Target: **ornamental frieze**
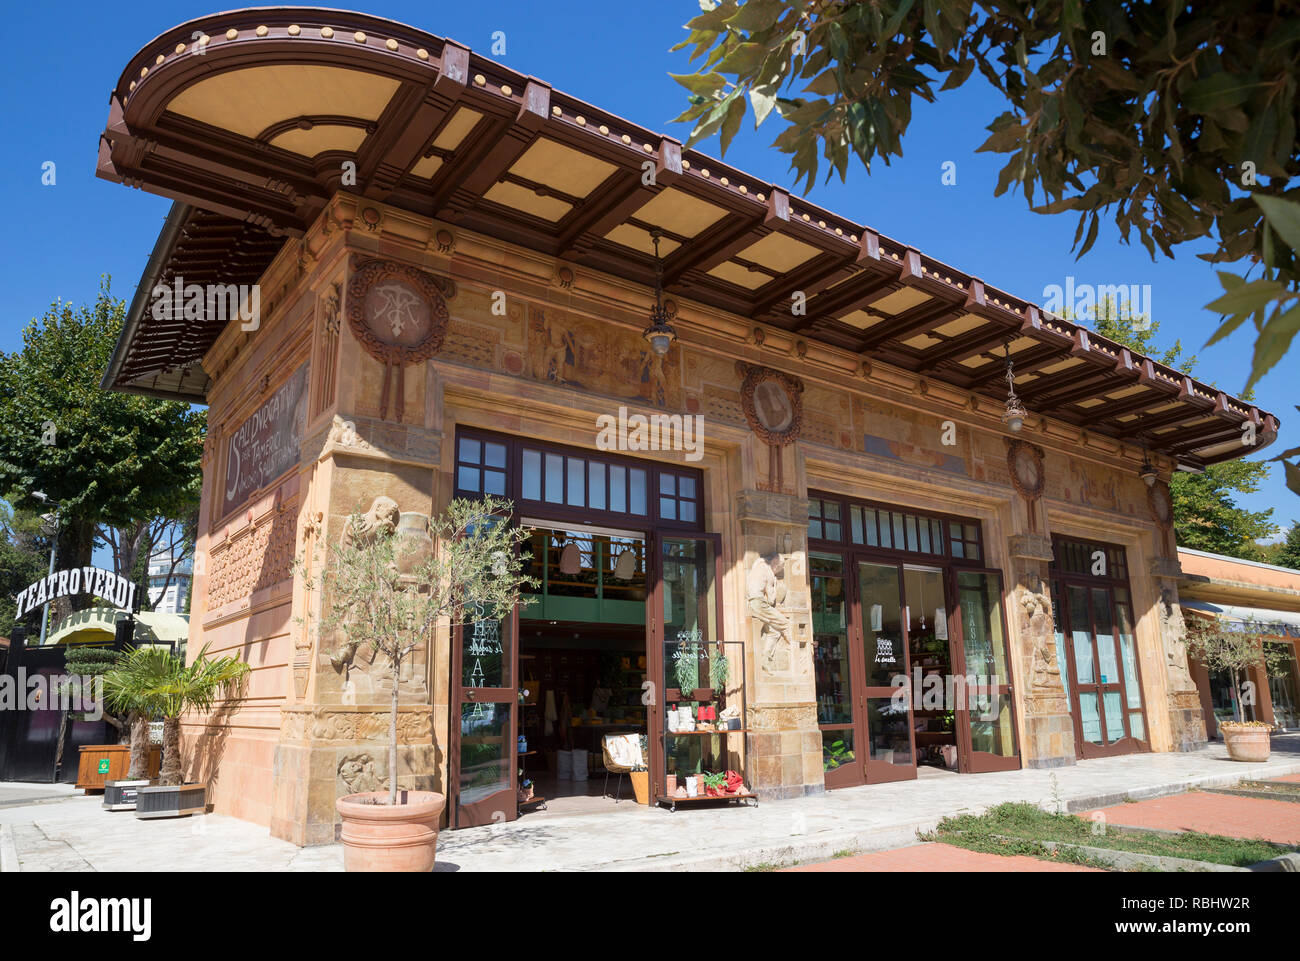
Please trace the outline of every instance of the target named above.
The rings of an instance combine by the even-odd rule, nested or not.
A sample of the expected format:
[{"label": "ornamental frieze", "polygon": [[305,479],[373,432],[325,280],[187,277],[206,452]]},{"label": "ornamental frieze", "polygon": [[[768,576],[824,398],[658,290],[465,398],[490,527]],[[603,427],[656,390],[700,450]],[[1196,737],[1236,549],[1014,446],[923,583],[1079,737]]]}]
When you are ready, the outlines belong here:
[{"label": "ornamental frieze", "polygon": [[211,549],[207,587],[207,611],[210,616],[232,602],[249,598],[258,591],[289,580],[292,576],[292,567],[296,537],[296,503],[282,505],[268,517],[246,527],[226,542],[220,543]]},{"label": "ornamental frieze", "polygon": [[[386,709],[373,711],[357,710],[338,710],[319,708],[283,709],[281,723],[281,741],[321,740],[354,742],[359,741],[387,742],[391,717]],[[425,704],[399,710],[397,721],[398,740],[402,743],[430,742],[432,735],[432,709]]]}]

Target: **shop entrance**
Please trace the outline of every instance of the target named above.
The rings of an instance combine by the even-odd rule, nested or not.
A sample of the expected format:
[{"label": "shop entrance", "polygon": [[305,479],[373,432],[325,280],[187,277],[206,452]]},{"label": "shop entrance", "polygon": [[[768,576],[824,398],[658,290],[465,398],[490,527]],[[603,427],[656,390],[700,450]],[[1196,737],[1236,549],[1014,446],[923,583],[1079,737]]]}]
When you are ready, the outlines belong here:
[{"label": "shop entrance", "polygon": [[1052,588],[1058,655],[1073,722],[1077,757],[1088,759],[1149,750],[1124,549],[1118,546],[1057,538],[1053,540]]},{"label": "shop entrance", "polygon": [[[663,720],[654,709],[662,678],[665,634],[678,618],[692,621],[716,596],[713,581],[716,537],[699,533],[703,526],[702,475],[696,470],[540,443],[469,429],[456,431],[455,497],[477,498],[487,494],[509,498],[516,509],[511,521],[530,528],[529,574],[541,583],[537,591],[500,622],[473,617],[454,631],[450,686],[449,804],[453,827],[510,821],[528,812],[634,811],[638,786],[652,803],[664,773]],[[708,577],[695,601],[666,580],[688,574],[673,558],[696,543],[706,545],[697,561]],[[717,641],[711,616],[705,641]]]},{"label": "shop entrance", "polygon": [[[983,553],[977,524],[815,498],[810,509],[810,572],[818,712],[822,736],[825,784],[829,788],[916,778],[919,766],[971,773],[1019,768],[999,572],[979,567]],[[869,549],[815,550],[835,540]],[[913,563],[906,556],[926,555],[926,563]]]},{"label": "shop entrance", "polygon": [[533,530],[530,545],[532,575],[542,582],[539,592],[520,608],[520,715],[518,741],[520,810],[562,810],[569,813],[591,813],[609,810],[626,801],[634,805],[633,776],[638,774],[648,786],[649,708],[642,701],[649,675],[646,639],[647,563],[645,534],[611,529],[540,526],[543,522],[524,520]]}]

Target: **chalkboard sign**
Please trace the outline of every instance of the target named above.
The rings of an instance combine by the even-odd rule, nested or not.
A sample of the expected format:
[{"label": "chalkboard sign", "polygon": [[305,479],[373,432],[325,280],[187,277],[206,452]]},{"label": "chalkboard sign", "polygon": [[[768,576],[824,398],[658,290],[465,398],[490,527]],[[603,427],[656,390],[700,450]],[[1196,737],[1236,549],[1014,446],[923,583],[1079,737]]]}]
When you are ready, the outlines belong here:
[{"label": "chalkboard sign", "polygon": [[242,504],[256,491],[265,486],[297,463],[300,457],[300,446],[306,419],[307,367],[305,363],[263,404],[228,437],[222,512],[223,516]]}]

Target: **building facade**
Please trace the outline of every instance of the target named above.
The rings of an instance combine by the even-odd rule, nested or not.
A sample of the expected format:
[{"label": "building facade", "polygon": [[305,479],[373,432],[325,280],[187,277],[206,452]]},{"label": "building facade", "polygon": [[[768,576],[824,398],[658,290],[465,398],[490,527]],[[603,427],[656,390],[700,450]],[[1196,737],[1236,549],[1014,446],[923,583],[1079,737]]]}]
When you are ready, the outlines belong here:
[{"label": "building facade", "polygon": [[1251,703],[1237,706],[1235,688],[1226,677],[1214,675],[1193,657],[1190,667],[1200,696],[1207,733],[1211,737],[1218,737],[1217,723],[1240,714],[1247,720],[1265,721],[1284,733],[1300,729],[1300,571],[1188,549],[1180,548],[1178,554],[1182,571],[1181,592],[1186,610],[1191,616],[1219,622],[1231,630],[1245,630],[1257,634],[1280,655],[1279,671],[1270,674],[1259,667],[1248,669],[1245,680],[1250,683]]},{"label": "building facade", "polygon": [[[1277,435],[1275,418],[891,239],[437,37],[361,14],[297,9],[234,11],[168,31],[133,58],[114,91],[99,174],[174,198],[104,385],[207,403],[210,416],[190,630],[215,653],[238,653],[255,667],[244,698],[185,726],[192,778],[211,780],[217,810],[259,822],[298,844],[335,839],[335,798],[388,781],[446,792],[452,827],[517,817],[518,737],[582,743],[589,731],[638,729],[647,735],[652,796],[669,794],[669,775],[729,767],[760,797],[782,798],[909,777],[929,762],[969,775],[1128,752],[1188,750],[1206,742],[1202,706],[1186,657],[1167,481],[1171,473],[1251,452]],[[386,770],[388,680],[373,658],[313,629],[321,604],[293,569],[345,535],[353,511],[369,531],[482,494],[506,495],[528,527],[539,592],[507,622],[441,628],[401,682],[399,771]],[[191,288],[235,287],[239,311],[174,314],[156,302]],[[671,328],[671,344],[656,351],[654,322]],[[1026,412],[1010,410],[1007,369]],[[649,692],[612,701],[593,690]],[[595,635],[605,654],[581,655]]]},{"label": "building facade", "polygon": [[148,594],[153,610],[164,613],[175,614],[188,613],[188,605],[193,566],[193,559],[188,557],[174,563],[170,552],[150,557],[148,568]]}]

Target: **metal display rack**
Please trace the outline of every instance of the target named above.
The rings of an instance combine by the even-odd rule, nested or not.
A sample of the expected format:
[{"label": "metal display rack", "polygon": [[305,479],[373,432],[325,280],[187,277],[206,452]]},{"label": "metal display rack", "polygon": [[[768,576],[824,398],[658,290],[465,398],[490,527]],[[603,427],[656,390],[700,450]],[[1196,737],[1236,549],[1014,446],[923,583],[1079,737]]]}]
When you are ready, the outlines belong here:
[{"label": "metal display rack", "polygon": [[[736,770],[742,775],[746,789],[751,784],[748,760],[746,718],[744,641],[697,640],[688,638],[665,642],[664,655],[664,697],[661,739],[664,774],[654,788],[655,802],[675,812],[678,806],[691,807],[719,804],[757,805],[759,796],[747,790],[742,793],[691,797],[677,797],[666,793],[666,775],[675,772],[683,785],[685,774],[668,770],[686,743],[699,743],[701,773],[706,770]],[[739,717],[728,722],[738,726],[717,730],[718,720],[696,721],[694,730],[668,730],[668,709],[689,705],[716,707],[715,715],[734,704],[739,705]],[[691,690],[682,689],[676,673],[678,658],[694,659],[697,684]],[[710,681],[712,660],[720,654],[727,658],[729,679],[716,691]],[[739,768],[727,759],[732,752],[740,755]],[[710,760],[719,763],[719,768],[708,764]]]}]

